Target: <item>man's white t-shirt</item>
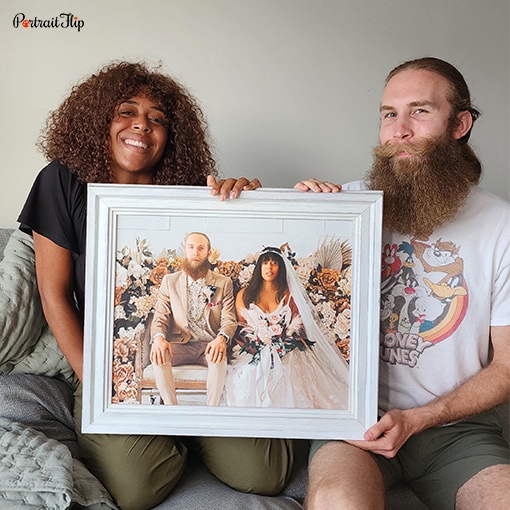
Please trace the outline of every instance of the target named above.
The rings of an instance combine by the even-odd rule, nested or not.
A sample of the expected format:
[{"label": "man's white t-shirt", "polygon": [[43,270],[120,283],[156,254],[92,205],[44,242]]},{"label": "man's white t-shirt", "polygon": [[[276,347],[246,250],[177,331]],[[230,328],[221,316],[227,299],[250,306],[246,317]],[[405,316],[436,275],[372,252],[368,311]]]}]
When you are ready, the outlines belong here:
[{"label": "man's white t-shirt", "polygon": [[[479,188],[475,188],[454,220],[442,226],[427,239],[417,239],[383,230],[381,289],[379,407],[383,412],[393,408],[404,409],[423,405],[457,387],[478,372],[489,363],[489,327],[510,325],[510,204],[503,199]],[[361,190],[366,188],[360,180],[343,186],[343,190]]]}]

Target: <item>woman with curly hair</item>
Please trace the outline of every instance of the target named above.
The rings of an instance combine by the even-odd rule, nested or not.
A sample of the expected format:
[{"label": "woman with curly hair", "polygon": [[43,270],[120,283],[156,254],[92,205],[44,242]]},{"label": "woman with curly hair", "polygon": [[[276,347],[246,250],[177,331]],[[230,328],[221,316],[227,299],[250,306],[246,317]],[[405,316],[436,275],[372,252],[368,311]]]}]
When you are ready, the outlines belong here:
[{"label": "woman with curly hair", "polygon": [[166,134],[164,142],[158,149],[162,151],[148,169],[151,183],[170,185],[205,185],[207,175],[218,176],[207,142],[204,117],[195,99],[179,84],[168,76],[150,70],[142,63],[119,62],[108,65],[74,88],[58,109],[50,113],[46,125],[46,130],[37,143],[48,161],[58,160],[70,168],[80,181],[88,183],[116,182],[115,167],[116,162],[115,142],[111,132],[117,123],[126,117],[132,116],[131,112],[121,111],[120,106],[126,107],[125,101],[137,96],[142,96],[154,103],[154,115],[149,118],[154,131]]},{"label": "woman with curly hair", "polygon": [[[169,494],[183,472],[187,451],[186,446],[176,438],[161,436],[90,435],[81,433],[81,382],[83,366],[83,312],[84,298],[87,183],[190,185],[210,185],[212,194],[224,199],[237,197],[241,191],[260,187],[259,180],[237,179],[217,180],[217,171],[207,141],[205,122],[199,106],[186,90],[171,78],[140,63],[118,62],[106,66],[75,87],[57,110],[50,113],[44,134],[40,137],[39,146],[50,163],[38,175],[18,220],[22,230],[33,236],[38,284],[45,316],[58,345],[77,375],[74,413],[82,460],[106,487],[123,510],[142,510],[155,506]],[[291,444],[285,440],[238,438],[196,438],[197,443],[205,463],[218,478],[238,490],[270,494],[279,492],[286,481],[292,464]]]}]

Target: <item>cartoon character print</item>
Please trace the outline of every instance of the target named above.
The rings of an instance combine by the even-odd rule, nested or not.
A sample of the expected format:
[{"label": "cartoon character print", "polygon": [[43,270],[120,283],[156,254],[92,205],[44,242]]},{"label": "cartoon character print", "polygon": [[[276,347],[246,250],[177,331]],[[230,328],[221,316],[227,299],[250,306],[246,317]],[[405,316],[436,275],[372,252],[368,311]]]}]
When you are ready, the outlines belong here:
[{"label": "cartoon character print", "polygon": [[397,245],[385,245],[383,249],[381,295],[381,357],[383,361],[393,364],[402,364],[412,367],[416,366],[423,351],[447,338],[455,331],[465,315],[468,302],[468,291],[463,274],[464,262],[459,253],[459,248],[454,243],[438,239],[432,243],[413,239]]}]

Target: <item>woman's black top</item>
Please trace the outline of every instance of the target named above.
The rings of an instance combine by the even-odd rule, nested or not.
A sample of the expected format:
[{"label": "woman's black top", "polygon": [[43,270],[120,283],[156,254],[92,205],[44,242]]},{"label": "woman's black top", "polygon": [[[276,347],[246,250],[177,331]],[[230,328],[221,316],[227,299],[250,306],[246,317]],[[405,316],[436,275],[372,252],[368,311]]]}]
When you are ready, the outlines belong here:
[{"label": "woman's black top", "polygon": [[34,183],[18,220],[21,230],[30,235],[34,232],[47,238],[59,246],[72,252],[75,265],[74,275],[75,281],[75,293],[79,308],[83,312],[85,284],[86,209],[87,203],[87,188],[68,167],[56,160],[44,168],[38,175]]}]

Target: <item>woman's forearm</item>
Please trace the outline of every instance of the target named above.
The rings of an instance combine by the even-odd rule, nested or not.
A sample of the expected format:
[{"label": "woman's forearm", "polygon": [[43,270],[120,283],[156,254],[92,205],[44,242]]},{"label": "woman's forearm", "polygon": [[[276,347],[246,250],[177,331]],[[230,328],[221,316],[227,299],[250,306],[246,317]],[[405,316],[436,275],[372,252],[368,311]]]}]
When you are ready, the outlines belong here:
[{"label": "woman's forearm", "polygon": [[83,369],[83,327],[81,315],[76,306],[74,292],[74,264],[71,252],[57,245],[47,238],[34,232],[33,236],[36,262],[36,270],[38,285],[44,313],[49,326],[62,352],[79,378],[82,379]]},{"label": "woman's forearm", "polygon": [[60,300],[48,299],[43,299],[43,308],[46,319],[60,349],[80,380],[82,380],[83,370],[83,328],[81,319],[79,313],[74,304]]}]

